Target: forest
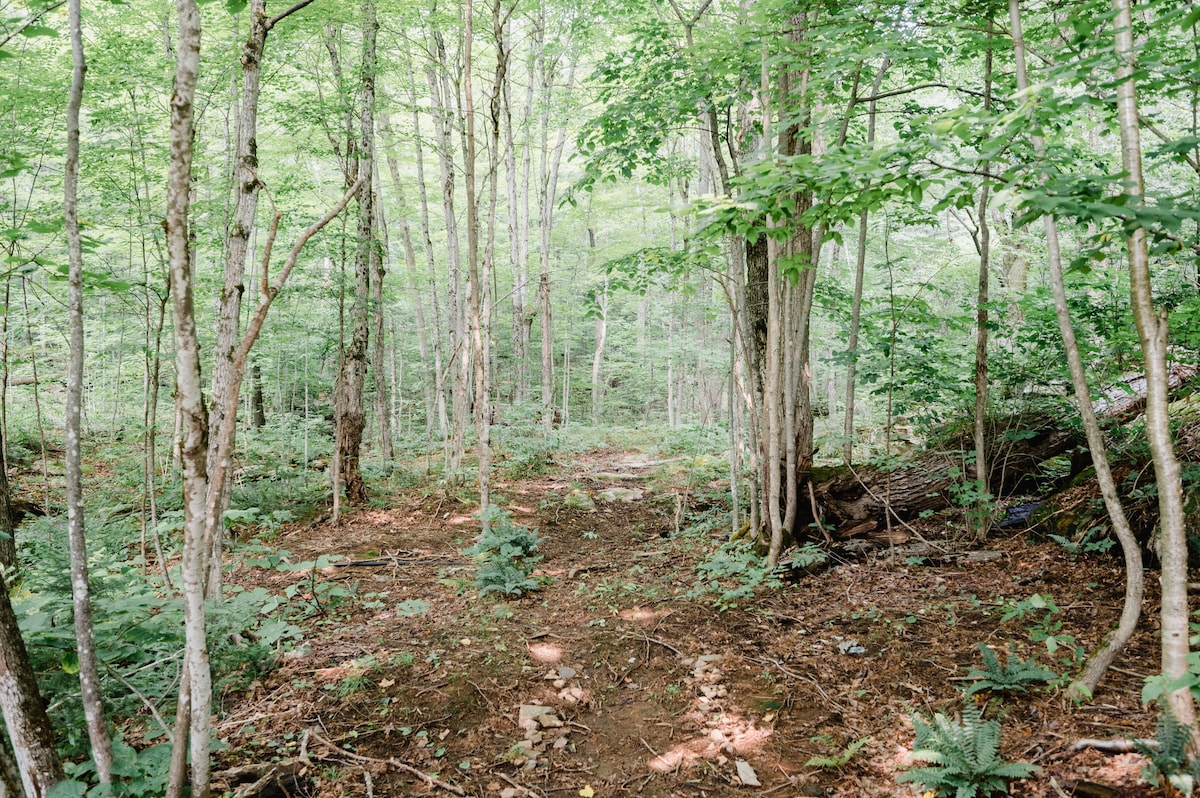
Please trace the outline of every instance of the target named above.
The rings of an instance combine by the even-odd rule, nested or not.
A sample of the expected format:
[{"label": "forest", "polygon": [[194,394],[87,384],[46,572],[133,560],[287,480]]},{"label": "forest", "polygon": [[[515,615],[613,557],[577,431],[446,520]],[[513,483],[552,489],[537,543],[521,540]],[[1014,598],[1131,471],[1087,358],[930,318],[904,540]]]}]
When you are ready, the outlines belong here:
[{"label": "forest", "polygon": [[0,247],[0,712],[0,797],[552,795],[1124,796],[1191,795],[1200,778],[1195,697],[1200,694],[1200,635],[1189,610],[1200,546],[1200,6],[1156,0],[893,0],[846,4],[821,0],[306,0],[278,6],[265,0],[0,0]]}]

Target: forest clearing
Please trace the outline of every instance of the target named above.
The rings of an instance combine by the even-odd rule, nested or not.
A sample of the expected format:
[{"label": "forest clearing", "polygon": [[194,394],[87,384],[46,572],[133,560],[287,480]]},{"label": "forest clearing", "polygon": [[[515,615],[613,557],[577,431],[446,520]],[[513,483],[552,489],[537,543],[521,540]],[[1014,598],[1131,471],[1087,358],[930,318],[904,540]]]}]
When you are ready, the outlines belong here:
[{"label": "forest clearing", "polygon": [[112,0],[0,0],[0,716],[0,798],[264,798],[451,794],[501,798],[632,795],[1192,796],[1200,783],[1200,624],[1193,612],[1200,534],[1200,7],[1163,0],[480,0]]},{"label": "forest clearing", "polygon": [[[925,558],[880,550],[862,561],[832,554],[824,569],[785,577],[786,587],[757,586],[748,573],[723,576],[697,569],[724,537],[726,484],[715,478],[706,457],[604,449],[554,459],[545,476],[496,483],[512,520],[538,529],[537,589],[517,596],[477,593],[477,560],[463,555],[473,538],[470,502],[410,491],[360,511],[336,529],[324,521],[286,525],[268,536],[269,544],[313,570],[271,570],[235,548],[231,585],[279,595],[299,583],[293,603],[310,609],[299,644],[218,701],[216,786],[235,796],[460,794],[474,796],[573,795],[717,796],[742,794],[868,796],[920,795],[895,779],[912,765],[912,713],[955,715],[983,667],[979,644],[1050,671],[1016,692],[976,694],[992,700],[1004,725],[1001,754],[1042,768],[1033,778],[1012,785],[1015,796],[1134,796],[1158,794],[1139,780],[1145,757],[1076,747],[1082,740],[1153,738],[1155,717],[1140,701],[1144,678],[1155,670],[1154,626],[1147,623],[1088,705],[1074,705],[1061,693],[1083,648],[1090,650],[1119,613],[1124,575],[1112,554],[1082,553],[1018,527],[993,531],[984,550],[963,549],[949,540],[962,512],[921,522],[922,532],[947,550]],[[675,530],[678,497],[690,506]]]}]

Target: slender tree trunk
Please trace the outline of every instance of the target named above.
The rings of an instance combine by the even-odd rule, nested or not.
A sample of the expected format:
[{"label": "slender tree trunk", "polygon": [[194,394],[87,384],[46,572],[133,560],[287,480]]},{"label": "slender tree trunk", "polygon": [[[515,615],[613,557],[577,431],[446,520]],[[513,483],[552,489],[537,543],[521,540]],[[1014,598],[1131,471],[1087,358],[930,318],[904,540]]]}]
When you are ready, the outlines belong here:
[{"label": "slender tree trunk", "polygon": [[[842,458],[845,465],[852,464],[855,433],[856,371],[858,355],[858,342],[860,329],[862,296],[865,278],[865,268],[869,213],[865,207],[860,213],[859,220],[851,319],[847,347],[849,360],[846,376]],[[875,137],[877,114],[877,99],[883,79],[890,65],[890,61],[886,56],[875,74],[868,110],[867,147],[873,148]]]},{"label": "slender tree trunk", "polygon": [[[1181,474],[1170,431],[1167,355],[1167,320],[1154,309],[1146,229],[1140,226],[1133,229],[1127,239],[1130,274],[1131,305],[1142,350],[1147,386],[1146,429],[1156,476],[1159,508],[1161,579],[1161,641],[1163,674],[1169,682],[1177,683],[1189,673],[1188,553]],[[1135,53],[1130,0],[1113,0],[1115,48],[1119,63],[1117,70],[1117,105],[1125,180],[1125,193],[1134,209],[1145,205],[1135,72]],[[1195,746],[1197,729],[1193,699],[1190,689],[1183,685],[1168,694],[1167,707],[1178,722],[1190,726]]]},{"label": "slender tree trunk", "polygon": [[[473,0],[466,0],[464,7],[465,32],[464,42],[463,92],[465,108],[465,139],[464,178],[466,198],[468,293],[474,376],[474,413],[477,436],[478,480],[482,531],[485,535],[490,527],[489,505],[490,499],[490,413],[488,391],[488,355],[486,346],[488,333],[482,310],[482,295],[487,284],[487,277],[480,274],[478,244],[478,207],[476,187],[476,153],[474,96],[472,75],[473,57]],[[496,12],[499,17],[499,4],[496,0]],[[493,147],[491,157],[494,163],[495,151]]]},{"label": "slender tree trunk", "polygon": [[[979,267],[976,312],[976,327],[974,433],[975,464],[974,471],[978,494],[976,505],[970,519],[973,535],[977,541],[984,541],[991,524],[991,490],[988,479],[989,469],[988,453],[986,449],[986,416],[988,400],[988,312],[990,273],[990,227],[988,219],[990,185],[985,178],[980,188],[977,213]],[[988,18],[988,44],[985,56],[984,89],[984,114],[991,112],[993,56],[992,41],[994,22]]]},{"label": "slender tree trunk", "polygon": [[[549,130],[549,109],[552,104],[554,75],[557,69],[557,59],[553,59],[543,51],[539,57],[539,80],[546,93],[541,119],[543,154],[541,161],[540,212],[540,235],[539,310],[541,326],[542,396],[543,428],[549,432],[554,424],[553,340],[550,295],[550,235],[553,224],[553,210],[555,205],[559,168],[566,139],[567,128],[564,124],[560,129],[553,149],[548,148]],[[569,105],[574,83],[575,61],[573,57],[569,66],[564,98],[558,102]],[[539,25],[545,27],[544,9]]]},{"label": "slender tree trunk", "polygon": [[[418,271],[409,220],[406,200],[401,181],[389,119],[386,114],[380,116],[380,129],[384,138],[386,159],[396,201],[396,213],[401,235],[408,285],[412,295],[413,309],[422,373],[421,383],[425,410],[425,423],[427,444],[432,440],[433,425],[436,419],[435,381],[437,377],[436,373],[430,373],[430,346],[421,288],[418,279]],[[414,138],[419,139],[419,131],[415,131]],[[418,163],[418,172],[424,168]],[[427,244],[427,249],[431,250],[432,246]],[[397,392],[400,386],[393,386]]]},{"label": "slender tree trunk", "polygon": [[[1098,424],[1066,297],[1057,224],[1054,216],[1046,215],[1045,220],[1047,259],[1056,313],[1077,404],[1082,420],[1098,482],[1111,523],[1123,550],[1126,572],[1125,602],[1118,627],[1105,644],[1093,654],[1083,674],[1071,689],[1076,696],[1092,693],[1110,664],[1134,633],[1140,613],[1143,590],[1143,574],[1140,548],[1125,516],[1107,458],[1103,435]],[[1029,85],[1019,0],[1009,0],[1008,6],[1013,42],[1018,92],[1026,92]],[[1041,155],[1045,150],[1045,142],[1038,133],[1031,136],[1035,150]],[[1188,716],[1180,721],[1189,724],[1193,721]]]},{"label": "slender tree trunk", "polygon": [[[240,338],[240,317],[244,292],[245,266],[257,214],[258,196],[263,184],[258,176],[257,127],[262,67],[267,37],[277,23],[314,1],[302,0],[274,17],[267,16],[266,0],[251,0],[249,21],[249,33],[241,48],[241,101],[239,110],[233,183],[235,198],[233,218],[229,228],[224,278],[219,304],[211,394],[209,430],[222,430],[227,406],[236,412],[236,402],[227,401],[234,378],[232,356]],[[222,555],[224,544],[224,524],[220,521],[229,504],[229,484],[224,482],[217,488],[222,491],[217,501],[206,503],[218,516],[209,526],[211,534],[206,596],[219,600],[222,590]],[[208,462],[210,467],[215,466],[219,435],[209,439]],[[221,463],[222,470],[227,471],[233,463]]]},{"label": "slender tree trunk", "polygon": [[[464,452],[467,403],[468,350],[463,297],[458,226],[454,200],[455,188],[452,135],[454,126],[454,111],[451,103],[457,101],[456,94],[451,94],[449,80],[441,78],[431,67],[427,72],[427,78],[435,105],[435,128],[441,180],[443,215],[447,238],[447,263],[449,286],[447,313],[451,345],[449,359],[446,368],[452,375],[450,382],[450,425],[445,466],[445,478],[452,483],[456,481]],[[451,70],[441,33],[434,32],[434,40],[438,66],[444,72]]]},{"label": "slender tree trunk", "polygon": [[69,22],[73,68],[67,111],[67,138],[64,177],[64,212],[69,264],[68,271],[69,356],[66,385],[65,452],[67,509],[73,613],[82,703],[98,779],[103,785],[112,783],[112,746],[104,712],[94,638],[82,489],[81,434],[84,357],[84,329],[82,244],[79,225],[77,197],[80,141],[80,115],[86,69],[82,38],[80,0],[69,0]]},{"label": "slender tree trunk", "polygon": [[424,155],[415,79],[410,75],[410,99],[412,104],[413,140],[416,156],[418,201],[420,210],[420,227],[428,272],[427,276],[432,304],[433,317],[431,326],[435,400],[438,426],[444,450],[443,460],[448,462],[449,421],[446,404],[445,377],[443,347],[444,333],[441,327],[439,304],[435,276],[437,272],[432,242],[429,207],[424,168]]},{"label": "slender tree trunk", "polygon": [[[391,424],[391,406],[386,365],[386,342],[385,335],[386,309],[383,290],[383,283],[386,272],[383,254],[382,222],[377,191],[373,207],[375,237],[371,252],[372,285],[371,316],[373,342],[373,368],[376,414],[378,418],[381,456],[390,463],[394,455]],[[377,161],[373,152],[372,160],[375,165],[375,171],[372,177],[375,187],[381,183]]]},{"label": "slender tree trunk", "polygon": [[[176,70],[171,104],[170,149],[167,193],[166,232],[175,325],[177,404],[182,418],[181,453],[184,508],[184,551],[181,565],[185,616],[185,665],[189,690],[182,689],[174,742],[179,747],[189,740],[191,793],[194,798],[208,798],[210,793],[211,681],[206,635],[205,586],[209,543],[205,538],[205,515],[207,491],[207,415],[202,389],[198,340],[193,302],[189,223],[195,90],[198,78],[201,31],[200,14],[195,0],[177,0],[178,30]],[[168,785],[168,798],[180,798],[184,785],[174,778]]]},{"label": "slender tree trunk", "polygon": [[363,21],[362,61],[360,91],[361,100],[358,162],[354,169],[360,179],[354,290],[351,312],[352,338],[342,354],[342,363],[335,391],[336,440],[339,481],[351,505],[365,503],[367,496],[366,485],[360,470],[361,448],[365,424],[364,395],[369,338],[370,288],[373,262],[377,255],[377,248],[373,190],[374,158],[375,43],[378,27],[373,0],[364,0],[362,7]]}]

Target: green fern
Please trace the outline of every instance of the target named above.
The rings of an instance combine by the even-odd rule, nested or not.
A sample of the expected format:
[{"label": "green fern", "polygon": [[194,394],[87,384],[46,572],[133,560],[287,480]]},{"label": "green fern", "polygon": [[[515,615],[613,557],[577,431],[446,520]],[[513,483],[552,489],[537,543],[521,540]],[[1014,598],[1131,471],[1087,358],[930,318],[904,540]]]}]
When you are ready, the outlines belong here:
[{"label": "green fern", "polygon": [[805,767],[814,767],[824,769],[839,769],[848,764],[862,747],[872,738],[868,735],[852,741],[839,753],[833,756],[814,756],[805,763]]},{"label": "green fern", "polygon": [[956,722],[937,712],[929,724],[919,715],[913,717],[915,741],[912,759],[930,764],[912,769],[898,777],[898,781],[919,783],[939,796],[952,795],[956,798],[986,798],[997,793],[1007,793],[1008,781],[1032,776],[1039,768],[1028,763],[1006,761],[999,755],[1000,725],[997,721],[984,721],[980,709],[969,704],[963,711],[961,722]]},{"label": "green fern", "polygon": [[477,543],[465,552],[476,559],[479,564],[474,583],[482,596],[493,591],[514,596],[539,588],[539,581],[533,575],[535,564],[543,558],[536,554],[540,541],[536,530],[516,523],[502,510],[492,506],[486,510],[490,522],[488,534],[481,533]]},{"label": "green fern", "polygon": [[1191,743],[1191,732],[1187,725],[1178,722],[1170,712],[1164,712],[1156,727],[1156,746],[1139,741],[1134,743],[1137,750],[1150,760],[1142,772],[1143,779],[1156,788],[1168,783],[1184,796],[1192,796],[1200,779],[1200,762],[1189,756],[1188,750]]},{"label": "green fern", "polygon": [[1006,663],[1002,665],[995,651],[983,643],[977,643],[983,660],[984,669],[972,668],[968,674],[968,678],[976,680],[965,692],[968,697],[976,693],[989,690],[995,692],[1027,692],[1028,685],[1053,682],[1058,679],[1059,675],[1036,665],[1033,658],[1024,661],[1009,653]]}]

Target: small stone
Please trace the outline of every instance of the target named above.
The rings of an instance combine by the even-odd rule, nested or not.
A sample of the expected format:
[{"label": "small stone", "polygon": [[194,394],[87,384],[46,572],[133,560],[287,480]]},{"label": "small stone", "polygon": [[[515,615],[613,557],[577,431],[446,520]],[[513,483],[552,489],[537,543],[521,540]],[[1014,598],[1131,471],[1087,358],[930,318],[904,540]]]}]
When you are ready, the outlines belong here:
[{"label": "small stone", "polygon": [[543,742],[544,736],[541,731],[533,730],[526,732],[524,739],[535,746]]},{"label": "small stone", "polygon": [[560,728],[564,726],[563,721],[554,714],[547,714],[539,717],[538,720],[540,724],[543,728]]},{"label": "small stone", "polygon": [[516,798],[521,793],[515,788],[509,787],[500,791],[500,798]]},{"label": "small stone", "polygon": [[560,678],[556,679],[552,682],[552,686],[557,689],[563,689],[566,685],[566,681]]},{"label": "small stone", "polygon": [[743,786],[754,787],[760,787],[761,784],[754,769],[747,761],[740,759],[736,761],[737,776]]},{"label": "small stone", "polygon": [[521,705],[519,711],[518,724],[525,720],[535,720],[541,716],[547,714],[551,714],[555,711],[551,707],[540,705]]},{"label": "small stone", "polygon": [[565,735],[556,739],[553,744],[553,749],[560,750],[565,748],[569,745],[569,740]]},{"label": "small stone", "polygon": [[560,666],[557,670],[558,676],[563,679],[569,679],[574,678],[577,674],[576,670],[567,666]]}]

